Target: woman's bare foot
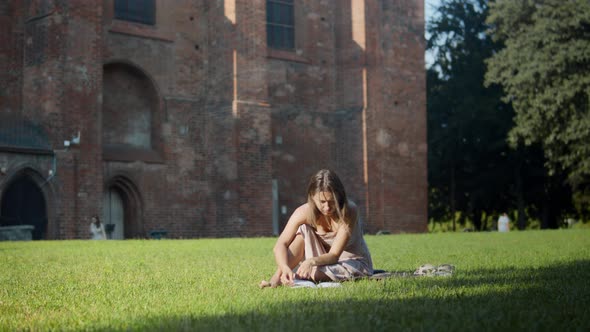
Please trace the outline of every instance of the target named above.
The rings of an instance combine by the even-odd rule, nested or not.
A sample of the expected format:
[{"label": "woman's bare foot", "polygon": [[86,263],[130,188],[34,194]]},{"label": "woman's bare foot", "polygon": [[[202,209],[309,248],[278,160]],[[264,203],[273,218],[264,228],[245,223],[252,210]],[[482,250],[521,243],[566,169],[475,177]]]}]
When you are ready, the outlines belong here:
[{"label": "woman's bare foot", "polygon": [[272,287],[271,286],[270,282],[266,281],[267,280],[262,280],[259,285],[260,288]]},{"label": "woman's bare foot", "polygon": [[260,288],[267,288],[265,287],[275,288],[281,285],[281,283],[275,283],[263,280],[262,280],[259,285]]},{"label": "woman's bare foot", "polygon": [[281,283],[277,274],[276,274],[269,280],[271,281],[262,280],[259,285],[260,288],[265,288],[267,287],[276,288],[276,287],[281,285]]}]

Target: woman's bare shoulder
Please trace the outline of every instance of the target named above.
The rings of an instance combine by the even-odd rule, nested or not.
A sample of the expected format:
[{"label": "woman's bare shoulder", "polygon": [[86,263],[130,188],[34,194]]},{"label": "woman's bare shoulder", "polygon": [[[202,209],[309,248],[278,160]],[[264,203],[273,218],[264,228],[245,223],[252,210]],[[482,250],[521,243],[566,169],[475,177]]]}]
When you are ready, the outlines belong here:
[{"label": "woman's bare shoulder", "polygon": [[307,216],[307,212],[308,213],[310,208],[309,203],[305,203],[297,207],[293,213],[294,214],[298,214]]},{"label": "woman's bare shoulder", "polygon": [[310,207],[308,203],[304,203],[295,209],[291,215],[291,220],[296,220],[299,224],[304,223],[306,222],[309,215],[309,211]]}]

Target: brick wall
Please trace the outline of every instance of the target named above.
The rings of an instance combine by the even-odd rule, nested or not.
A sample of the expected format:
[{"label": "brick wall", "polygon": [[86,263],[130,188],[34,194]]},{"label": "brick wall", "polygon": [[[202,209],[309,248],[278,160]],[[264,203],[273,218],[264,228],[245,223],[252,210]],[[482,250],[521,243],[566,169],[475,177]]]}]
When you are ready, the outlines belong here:
[{"label": "brick wall", "polygon": [[[1,92],[0,109],[19,111],[46,127],[57,162],[57,175],[50,180],[54,192],[49,194],[56,207],[49,220],[55,229],[50,238],[86,238],[90,215],[102,213],[104,193],[114,189],[124,197],[127,237],[145,237],[151,229],[165,229],[175,238],[272,235],[272,179],[278,184],[279,225],[283,226],[293,209],[305,201],[306,181],[320,168],[333,168],[342,178],[350,197],[359,204],[368,231],[417,232],[426,230],[426,144],[423,18],[423,2],[390,0],[297,1],[295,8],[296,23],[296,49],[292,52],[277,51],[266,47],[265,0],[174,1],[174,6],[163,0],[156,0],[156,25],[149,26],[113,19],[113,0],[105,0],[91,6],[85,1],[49,2],[12,1],[0,6],[0,38],[15,47],[0,47],[0,60],[11,70],[0,72]],[[65,148],[62,143],[81,132],[80,144]],[[124,72],[134,73],[136,79],[124,79]]]},{"label": "brick wall", "polygon": [[18,2],[13,3],[4,1],[0,5],[0,104],[0,112],[16,112],[20,110],[22,101],[22,75],[23,65],[22,61],[23,43],[23,38],[24,32],[22,23],[24,19],[23,10],[23,6]]},{"label": "brick wall", "polygon": [[369,53],[367,60],[369,104],[367,114],[367,132],[369,168],[368,197],[376,198],[369,201],[369,230],[385,229],[394,232],[420,232],[426,230],[427,192],[427,174],[425,92],[426,87],[424,70],[423,3],[419,1],[409,2],[401,1],[369,2],[368,10],[373,18],[369,23],[370,37],[367,41],[367,48],[375,51]]}]

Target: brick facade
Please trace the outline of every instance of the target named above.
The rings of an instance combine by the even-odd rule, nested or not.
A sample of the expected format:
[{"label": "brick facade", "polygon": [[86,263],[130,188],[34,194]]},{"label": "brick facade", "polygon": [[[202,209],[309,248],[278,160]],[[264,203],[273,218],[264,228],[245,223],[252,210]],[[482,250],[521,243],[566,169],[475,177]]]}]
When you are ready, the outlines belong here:
[{"label": "brick facade", "polygon": [[87,238],[90,216],[97,214],[108,222],[114,211],[121,214],[124,238],[147,237],[152,230],[165,229],[174,238],[250,236],[268,236],[282,229],[293,209],[305,201],[306,180],[319,168],[331,168],[341,176],[350,196],[360,206],[367,231],[418,232],[426,231],[427,183],[423,1],[385,0],[295,1],[295,51],[272,50],[266,46],[266,0],[156,1],[156,23],[152,26],[114,19],[114,0],[11,0],[0,5],[0,118],[20,120],[23,128],[42,127],[37,136],[46,138],[46,146],[30,147],[26,130],[11,136],[14,126],[0,126],[0,202],[19,179],[29,178],[38,186],[46,204],[44,239]]}]

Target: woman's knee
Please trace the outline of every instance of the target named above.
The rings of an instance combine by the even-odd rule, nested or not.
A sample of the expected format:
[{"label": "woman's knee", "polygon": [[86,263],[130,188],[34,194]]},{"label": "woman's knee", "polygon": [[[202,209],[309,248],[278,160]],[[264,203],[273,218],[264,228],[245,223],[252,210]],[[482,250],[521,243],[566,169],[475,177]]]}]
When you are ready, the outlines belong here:
[{"label": "woman's knee", "polygon": [[296,234],[295,238],[293,240],[289,246],[289,252],[291,256],[301,260],[304,255],[304,242],[302,237],[301,234]]}]

